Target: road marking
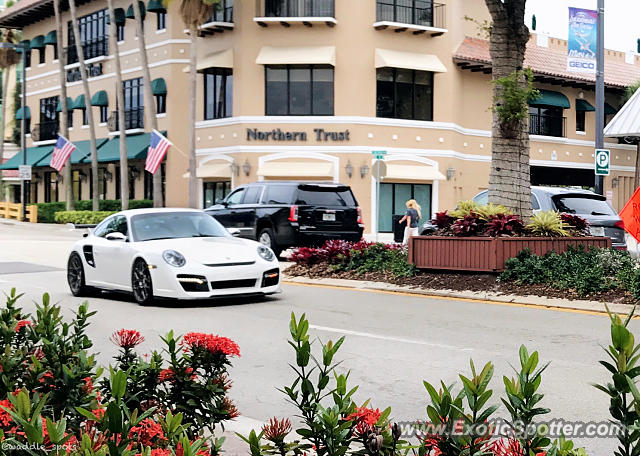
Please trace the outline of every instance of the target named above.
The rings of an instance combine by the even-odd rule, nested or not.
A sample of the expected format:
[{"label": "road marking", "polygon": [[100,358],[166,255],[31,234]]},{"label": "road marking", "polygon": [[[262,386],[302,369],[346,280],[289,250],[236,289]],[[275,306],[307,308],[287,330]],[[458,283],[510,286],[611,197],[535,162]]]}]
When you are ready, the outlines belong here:
[{"label": "road marking", "polygon": [[[595,311],[558,307],[551,305],[541,305],[521,303],[484,300],[476,298],[469,298],[431,295],[401,291],[382,290],[359,288],[354,288],[346,286],[302,283],[283,280],[282,284],[298,286],[318,287],[341,290],[348,290],[362,292],[386,294],[443,300],[455,301],[474,302],[492,305],[518,307],[541,310],[545,310],[569,313],[575,313],[596,316],[608,316],[607,311]],[[633,319],[640,319],[640,315],[634,315]]]},{"label": "road marking", "polygon": [[346,335],[362,337],[409,344],[429,346],[437,348],[441,348],[460,351],[473,351],[473,348],[465,348],[453,346],[445,344],[433,343],[425,341],[413,339],[409,339],[391,336],[387,336],[363,332],[344,329],[313,325],[309,325],[309,328],[321,331],[332,332]]}]

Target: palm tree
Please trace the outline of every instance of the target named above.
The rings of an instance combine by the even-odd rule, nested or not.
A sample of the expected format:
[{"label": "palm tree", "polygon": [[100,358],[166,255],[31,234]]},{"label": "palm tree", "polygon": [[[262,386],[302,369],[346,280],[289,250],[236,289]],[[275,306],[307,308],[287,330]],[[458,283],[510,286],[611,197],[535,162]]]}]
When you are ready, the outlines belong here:
[{"label": "palm tree", "polygon": [[[56,44],[58,59],[58,63],[60,90],[60,96],[61,116],[62,116],[60,129],[62,136],[69,139],[68,120],[69,114],[66,81],[66,73],[65,68],[66,60],[66,56],[63,45],[62,21],[60,13],[60,0],[54,0],[53,4],[56,23]],[[68,211],[75,210],[75,199],[73,193],[73,186],[71,164],[71,158],[70,156],[63,170],[63,178],[65,187],[66,205]]]},{"label": "palm tree", "polygon": [[[4,160],[4,142],[6,118],[6,108],[8,97],[8,86],[10,75],[10,71],[11,67],[20,61],[21,55],[17,53],[14,49],[2,49],[2,53],[0,56],[0,68],[2,69],[0,76],[2,79],[2,98],[1,111],[0,115],[2,120],[0,126],[0,165]],[[13,33],[8,29],[3,35],[1,41],[7,43],[13,43],[14,41]],[[0,201],[5,199],[2,173],[0,170]]]},{"label": "palm tree", "polygon": [[[150,122],[145,124],[150,125],[151,129],[158,130],[156,107],[152,92],[150,71],[148,64],[148,59],[142,21],[142,15],[140,7],[140,2],[137,0],[133,0],[132,4],[136,25],[136,31],[139,42],[139,48],[143,73],[144,110]],[[154,207],[163,207],[162,186],[162,174],[161,170],[153,175],[153,201]]]},{"label": "palm tree", "polygon": [[118,113],[120,136],[120,184],[121,206],[122,210],[127,210],[129,207],[129,191],[128,168],[128,163],[126,139],[126,131],[124,105],[124,97],[120,57],[117,42],[117,27],[115,19],[115,12],[113,0],[108,0],[109,18],[109,28],[110,42],[109,46],[113,51],[115,57],[116,77],[116,100]]},{"label": "palm tree", "polygon": [[[90,93],[82,45],[76,14],[76,9],[75,0],[69,0],[69,3],[73,33],[79,64],[82,81],[85,103],[90,103],[91,96]],[[93,183],[92,202],[92,211],[99,211],[99,196],[98,173],[98,162],[96,142],[95,127],[93,119],[93,113],[91,108],[86,106],[86,113],[89,125],[90,134],[92,179]]]},{"label": "palm tree", "polygon": [[190,67],[189,90],[189,184],[188,202],[189,207],[195,208],[197,204],[196,156],[196,134],[195,130],[196,114],[196,100],[197,68],[196,69],[197,53],[198,29],[200,25],[206,22],[212,15],[215,7],[220,6],[220,0],[181,0],[180,5],[180,11],[183,21],[189,30],[190,38]]}]

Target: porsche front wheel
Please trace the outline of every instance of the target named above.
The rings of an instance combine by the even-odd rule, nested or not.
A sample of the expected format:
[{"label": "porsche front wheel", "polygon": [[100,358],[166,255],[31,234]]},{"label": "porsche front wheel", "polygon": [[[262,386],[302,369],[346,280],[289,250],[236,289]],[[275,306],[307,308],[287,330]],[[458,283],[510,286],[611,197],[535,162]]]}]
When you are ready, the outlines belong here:
[{"label": "porsche front wheel", "polygon": [[131,278],[133,295],[136,301],[139,305],[150,305],[153,301],[153,289],[151,275],[147,263],[141,259],[137,259],[134,264],[132,270]]}]

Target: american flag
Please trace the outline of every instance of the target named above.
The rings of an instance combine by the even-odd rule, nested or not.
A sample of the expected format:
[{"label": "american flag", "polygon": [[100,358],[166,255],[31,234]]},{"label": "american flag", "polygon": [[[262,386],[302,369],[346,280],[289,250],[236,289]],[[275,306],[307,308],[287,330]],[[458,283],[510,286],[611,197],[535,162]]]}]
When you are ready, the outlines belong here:
[{"label": "american flag", "polygon": [[152,174],[156,173],[169,148],[173,144],[168,139],[159,132],[154,129],[151,134],[150,143],[145,166],[145,170]]},{"label": "american flag", "polygon": [[58,134],[58,139],[54,148],[50,166],[55,169],[59,172],[63,169],[67,161],[72,153],[76,148],[73,143],[72,143],[64,137]]}]

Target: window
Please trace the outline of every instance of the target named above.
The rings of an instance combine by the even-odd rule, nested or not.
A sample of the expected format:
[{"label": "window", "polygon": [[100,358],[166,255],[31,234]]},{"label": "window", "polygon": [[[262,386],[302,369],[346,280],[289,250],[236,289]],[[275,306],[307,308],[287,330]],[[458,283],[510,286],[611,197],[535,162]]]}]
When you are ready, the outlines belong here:
[{"label": "window", "polygon": [[156,14],[157,20],[157,30],[162,30],[166,29],[166,12],[162,11],[164,12],[159,12]]},{"label": "window", "polygon": [[246,189],[242,188],[235,191],[229,195],[226,201],[227,204],[230,205],[240,204],[242,201],[244,194],[245,190]]},{"label": "window", "polygon": [[54,202],[58,201],[58,187],[57,172],[44,172],[44,202]]},{"label": "window", "polygon": [[72,188],[73,192],[73,196],[76,201],[78,201],[82,200],[82,191],[81,172],[78,170],[73,170],[72,173],[72,178],[73,184]]},{"label": "window", "polygon": [[67,127],[68,129],[72,129],[73,127],[73,110],[69,111],[68,110],[67,119]]},{"label": "window", "polygon": [[327,190],[320,188],[307,187],[301,186],[297,192],[295,204],[300,205],[334,206],[355,206],[356,204],[350,189]]},{"label": "window", "polygon": [[100,106],[100,123],[107,123],[108,119],[108,106]]},{"label": "window", "polygon": [[38,201],[38,186],[37,181],[33,180],[32,179],[29,186],[27,186],[28,195],[27,196],[27,200],[32,204],[36,204]]},{"label": "window", "polygon": [[530,118],[530,134],[560,137],[564,137],[564,124],[563,109],[558,107],[548,106],[529,106]]},{"label": "window", "polygon": [[57,60],[58,60],[58,48],[57,44],[55,44],[51,47],[53,47],[54,57],[54,61]]},{"label": "window", "polygon": [[87,108],[83,108],[82,111],[83,122],[82,125],[88,125],[88,115]]},{"label": "window", "polygon": [[247,188],[245,196],[242,204],[255,204],[259,203],[262,193],[264,186],[252,186]]},{"label": "window", "polygon": [[125,31],[125,25],[123,24],[118,24],[117,27],[117,41],[119,42],[124,41]]},{"label": "window", "polygon": [[433,73],[421,71],[391,68],[382,68],[377,70],[377,117],[433,121]]},{"label": "window", "polygon": [[576,131],[579,132],[585,132],[585,126],[586,122],[585,120],[586,116],[586,112],[581,110],[582,111],[576,111]]},{"label": "window", "polygon": [[157,114],[162,114],[166,113],[166,94],[162,94],[158,95],[155,95],[156,101],[156,109]]},{"label": "window", "polygon": [[381,232],[392,232],[394,215],[401,216],[406,213],[406,201],[410,199],[415,199],[421,207],[422,219],[428,220],[431,213],[432,189],[431,184],[387,183],[380,183],[380,190],[378,218],[378,230]]},{"label": "window", "polygon": [[[79,34],[83,50],[84,57],[86,60],[100,56],[108,55],[108,10],[104,9],[77,19],[79,30]],[[75,38],[71,21],[68,21],[68,64],[78,62],[78,57],[75,45]]]},{"label": "window", "polygon": [[123,81],[125,109],[125,128],[127,129],[144,128],[144,115],[143,108],[144,104],[143,85],[143,78],[135,78],[133,79]]},{"label": "window", "polygon": [[39,118],[40,122],[38,126],[39,134],[39,140],[42,141],[51,140],[56,138],[59,130],[59,124],[57,108],[59,99],[58,96],[57,96],[40,99],[40,114]]},{"label": "window", "polygon": [[98,237],[104,238],[111,233],[118,232],[124,235],[128,235],[128,226],[126,217],[122,215],[116,215],[106,220],[99,225],[94,231],[94,235]]},{"label": "window", "polygon": [[233,0],[220,0],[219,7],[215,8],[212,17],[205,22],[233,22]]},{"label": "window", "polygon": [[203,197],[204,209],[212,206],[226,197],[230,191],[231,187],[231,181],[219,181],[217,182],[203,182],[203,190],[204,192]]},{"label": "window", "polygon": [[[121,200],[121,177],[120,175],[121,169],[119,166],[115,166],[116,195],[115,200]],[[135,184],[136,180],[135,180],[131,171],[132,167],[129,167],[128,179],[129,187],[129,200],[135,199]]]},{"label": "window", "polygon": [[46,51],[46,47],[42,47],[44,48],[39,49],[39,64],[43,64],[45,63]]},{"label": "window", "polygon": [[205,120],[217,119],[232,116],[232,100],[233,78],[231,69],[223,68],[210,68],[205,71],[204,76],[204,116]]},{"label": "window", "polygon": [[297,65],[295,66],[269,66],[265,67],[266,77],[266,115],[334,115],[334,67],[314,65]]},{"label": "window", "polygon": [[291,185],[268,185],[263,200],[267,204],[292,204],[292,194],[296,187]]},{"label": "window", "polygon": [[30,68],[31,64],[31,58],[32,52],[31,50],[27,50],[25,54],[25,66],[26,68]]}]

